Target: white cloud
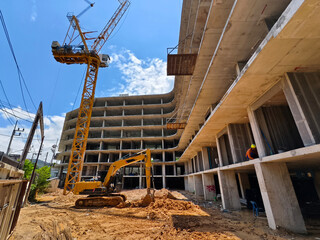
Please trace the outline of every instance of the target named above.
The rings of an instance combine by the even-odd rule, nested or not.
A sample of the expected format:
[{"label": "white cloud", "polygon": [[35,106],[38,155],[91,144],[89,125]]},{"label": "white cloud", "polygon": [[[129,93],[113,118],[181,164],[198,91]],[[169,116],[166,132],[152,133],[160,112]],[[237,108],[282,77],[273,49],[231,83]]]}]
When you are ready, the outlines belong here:
[{"label": "white cloud", "polygon": [[[51,149],[52,145],[56,144],[56,140],[60,139],[61,133],[63,126],[65,114],[60,115],[62,116],[44,116],[44,134],[45,138],[44,141],[42,154],[40,157],[41,160],[44,160],[48,151],[48,156],[47,161],[51,161],[52,154]],[[17,127],[21,129],[24,128],[24,130],[20,136],[15,136],[12,141],[10,153],[21,154],[23,149],[31,127],[31,123],[24,121],[18,119],[18,123]],[[11,134],[12,134],[13,126],[8,124],[8,125],[4,127],[0,127],[0,151],[6,152]],[[38,152],[40,144],[40,132],[41,131],[37,130],[32,143],[33,147],[31,148],[27,157],[30,158],[32,157],[32,153]],[[26,119],[29,119],[32,123],[35,114],[28,113],[19,107],[17,108],[13,108],[13,111],[16,116]],[[2,119],[7,119],[7,117],[2,110],[1,115]],[[9,109],[4,109],[9,112],[13,112]],[[39,124],[37,128],[39,130]]]},{"label": "white cloud", "polygon": [[36,21],[38,15],[37,14],[37,9],[36,0],[32,0],[32,7],[31,12],[30,19],[32,22]]},{"label": "white cloud", "polygon": [[162,60],[158,58],[149,59],[139,59],[129,50],[125,50],[118,54],[111,54],[111,63],[115,67],[119,69],[122,75],[122,79],[124,83],[119,83],[118,90],[114,95],[123,94],[136,95],[157,94],[166,93],[172,90],[174,81],[174,77],[168,77],[166,74],[166,68],[167,64]]}]

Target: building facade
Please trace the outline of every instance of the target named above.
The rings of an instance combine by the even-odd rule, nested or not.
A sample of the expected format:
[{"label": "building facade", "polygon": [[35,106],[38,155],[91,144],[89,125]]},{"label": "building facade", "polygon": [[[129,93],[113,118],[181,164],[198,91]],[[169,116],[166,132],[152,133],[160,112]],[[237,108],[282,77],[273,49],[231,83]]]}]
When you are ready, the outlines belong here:
[{"label": "building facade", "polygon": [[[320,194],[320,65],[320,33],[319,29],[320,11],[319,1],[306,0],[278,1],[259,0],[255,1],[200,1],[186,0],[183,5],[180,39],[184,40],[180,46],[179,54],[197,53],[197,59],[192,76],[184,76],[184,81],[197,88],[194,93],[186,93],[195,97],[188,115],[187,126],[181,136],[179,145],[185,149],[179,161],[185,163],[186,174],[185,179],[185,189],[212,201],[218,194],[221,198],[223,209],[240,210],[242,204],[256,204],[265,211],[269,225],[273,230],[280,226],[295,232],[306,233],[309,219],[320,218],[319,202]],[[258,158],[248,161],[245,156],[252,143],[257,146]]]},{"label": "building facade", "polygon": [[[183,0],[178,53],[180,60],[191,55],[196,56],[191,75],[178,74],[182,61],[169,66],[171,72],[176,72],[174,91],[166,95],[121,97],[96,99],[85,161],[84,178],[95,176],[100,169],[104,169],[111,162],[124,155],[148,147],[152,149],[156,175],[158,178],[156,187],[183,188],[210,201],[221,197],[223,209],[240,210],[242,204],[250,205],[252,201],[265,211],[269,225],[273,230],[279,226],[295,232],[306,233],[310,215],[320,217],[320,62],[320,6],[318,0],[253,0],[247,1],[227,0],[223,1],[203,0]],[[66,165],[72,142],[72,130],[75,126],[76,111],[68,112],[60,146],[61,155]],[[143,187],[143,170],[141,166],[133,170],[125,170],[125,187]],[[174,132],[165,128],[165,119],[173,116],[187,123],[185,129]],[[248,161],[246,157],[246,152],[252,143],[257,146],[258,158]]]},{"label": "building facade", "polygon": [[[103,98],[96,98],[94,104],[82,174],[82,180],[88,180],[98,178],[101,172],[107,171],[109,166],[115,161],[126,156],[140,151],[147,148],[152,149],[152,155],[155,186],[159,188],[165,187],[170,188],[177,187],[183,189],[184,164],[175,162],[182,155],[182,151],[178,146],[179,138],[181,133],[177,130],[166,129],[166,122],[172,115],[175,110],[175,101],[173,92],[168,94],[144,96],[127,96]],[[60,165],[61,171],[66,170],[69,161],[77,117],[78,109],[74,111],[67,113],[61,138],[60,145],[60,158],[62,161]],[[138,163],[124,168],[123,188],[140,188],[145,187],[145,171],[142,163]]]}]

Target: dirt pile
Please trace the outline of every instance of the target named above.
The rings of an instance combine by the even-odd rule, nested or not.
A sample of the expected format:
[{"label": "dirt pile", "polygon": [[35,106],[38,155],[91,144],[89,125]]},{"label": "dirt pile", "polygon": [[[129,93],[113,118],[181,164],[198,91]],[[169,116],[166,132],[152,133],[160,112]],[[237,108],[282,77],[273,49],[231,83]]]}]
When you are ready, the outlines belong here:
[{"label": "dirt pile", "polygon": [[158,190],[156,190],[154,194],[155,199],[156,198],[165,199],[177,199],[169,190],[162,188],[164,189]]},{"label": "dirt pile", "polygon": [[150,203],[150,205],[146,208],[151,209],[158,209],[165,210],[163,209],[170,210],[200,210],[200,207],[192,203],[193,202],[179,200],[165,199],[155,199],[155,201]]}]

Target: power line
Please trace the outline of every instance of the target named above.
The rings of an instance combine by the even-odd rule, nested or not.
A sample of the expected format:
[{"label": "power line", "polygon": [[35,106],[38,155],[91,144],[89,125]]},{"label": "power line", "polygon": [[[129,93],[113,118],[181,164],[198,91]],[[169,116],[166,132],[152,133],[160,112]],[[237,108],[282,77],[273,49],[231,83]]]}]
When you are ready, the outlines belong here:
[{"label": "power line", "polygon": [[33,122],[27,119],[17,116],[14,114],[9,112],[4,108],[0,108],[0,111],[2,111],[10,115],[13,115],[14,117],[28,122],[33,123]]},{"label": "power line", "polygon": [[[17,68],[19,81],[20,87],[21,92],[24,104],[26,109],[28,110],[25,99],[22,86],[22,83],[23,82],[23,83],[31,101],[36,111],[36,109],[37,109],[34,103],[28,88],[22,73],[21,71],[15,55],[12,43],[11,42],[10,38],[5,22],[1,9],[0,11],[0,18],[4,31],[6,38],[10,48],[11,52],[12,55]],[[23,81],[21,82],[21,79]]]},{"label": "power line", "polygon": [[[16,109],[11,108],[10,110],[12,111],[12,116],[13,114],[16,118],[18,114],[19,115],[22,115],[26,117],[27,118],[28,118],[33,121],[34,117],[33,119],[30,115],[31,114],[35,115],[32,113],[28,112],[20,107],[15,107]],[[5,106],[9,104],[2,100],[0,100],[0,104],[5,108],[3,109],[9,109],[9,108]],[[22,111],[17,111],[20,110]],[[12,104],[11,106],[13,106]]]},{"label": "power line", "polygon": [[6,92],[2,83],[1,79],[0,78],[0,83],[2,90],[9,105],[10,110],[11,108],[12,114],[13,112],[13,111],[9,100],[7,96]]},{"label": "power line", "polygon": [[[6,118],[10,123],[10,124],[14,126],[14,124],[10,117],[6,111],[4,111],[4,113],[6,117]],[[1,106],[4,108],[5,108],[2,104],[2,102],[0,102],[0,109],[2,109]]]}]

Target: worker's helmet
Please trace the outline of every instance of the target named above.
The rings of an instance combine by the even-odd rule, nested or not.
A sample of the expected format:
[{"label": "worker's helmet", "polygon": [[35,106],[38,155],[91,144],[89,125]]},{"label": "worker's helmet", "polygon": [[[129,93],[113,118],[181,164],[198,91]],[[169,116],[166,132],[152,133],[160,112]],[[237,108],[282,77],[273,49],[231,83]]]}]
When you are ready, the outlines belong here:
[{"label": "worker's helmet", "polygon": [[253,144],[252,143],[251,148],[256,148],[256,146],[257,145]]}]

